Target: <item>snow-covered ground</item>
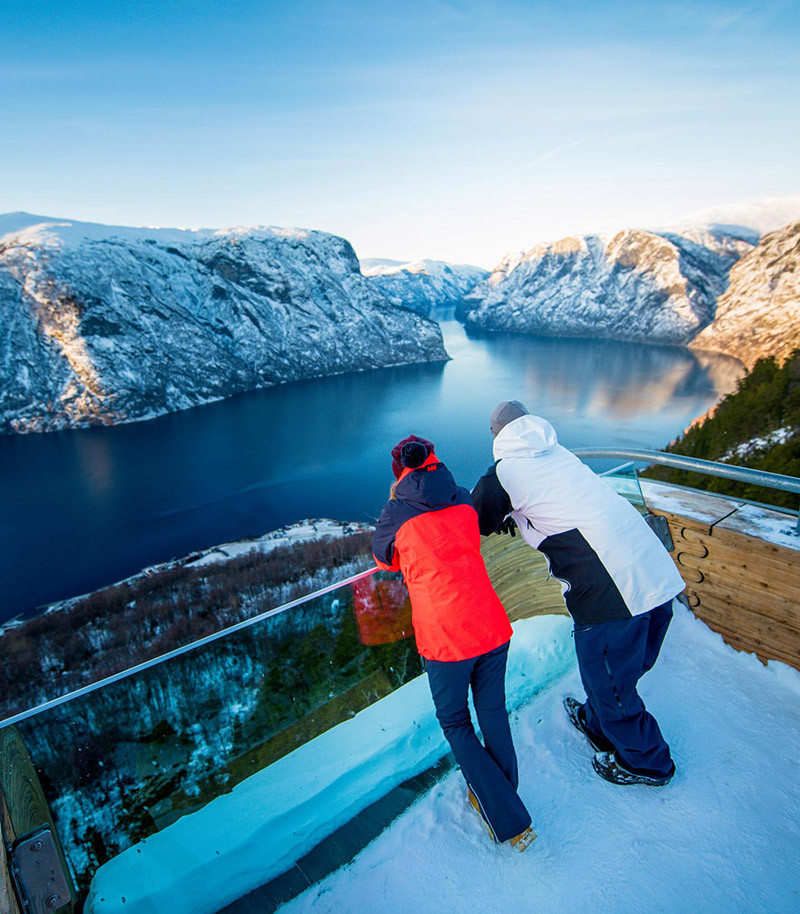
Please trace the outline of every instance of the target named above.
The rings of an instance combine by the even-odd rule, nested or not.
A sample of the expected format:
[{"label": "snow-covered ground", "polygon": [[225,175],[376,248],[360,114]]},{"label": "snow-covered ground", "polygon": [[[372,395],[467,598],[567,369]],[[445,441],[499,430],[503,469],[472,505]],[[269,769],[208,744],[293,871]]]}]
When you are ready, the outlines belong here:
[{"label": "snow-covered ground", "polygon": [[306,519],[257,537],[218,545],[205,550],[196,557],[181,559],[180,563],[195,567],[222,562],[257,551],[265,554],[280,547],[329,539],[334,539],[353,534],[366,532],[374,530],[372,525],[359,522],[343,522],[324,518],[322,519]]},{"label": "snow-covered ground", "polygon": [[795,775],[800,748],[800,673],[776,662],[765,667],[753,656],[735,652],[688,611],[676,603],[676,615],[657,666],[642,682],[641,691],[671,744],[677,766],[677,776],[667,788],[623,787],[607,783],[592,773],[590,746],[568,721],[561,705],[565,694],[583,695],[576,668],[513,715],[514,733],[521,764],[521,793],[532,814],[539,839],[521,856],[507,846],[493,846],[465,801],[463,782],[457,770],[395,822],[353,862],[280,909],[282,914],[390,912],[618,912],[797,912],[800,908],[800,782]]},{"label": "snow-covered ground", "polygon": [[[319,842],[406,779],[431,767],[449,750],[436,720],[426,678],[422,675],[238,784],[233,790],[118,855],[97,870],[85,908],[86,914],[211,914],[285,871]],[[521,706],[540,690],[565,675],[573,663],[569,621],[561,615],[519,622],[512,643],[507,680],[510,707]]]},{"label": "snow-covered ground", "polygon": [[[763,666],[754,656],[736,652],[679,604],[658,665],[642,682],[641,692],[672,746],[678,774],[667,788],[621,787],[604,782],[591,771],[591,748],[567,720],[561,702],[566,694],[582,695],[566,617],[541,617],[516,623],[507,684],[521,772],[521,791],[540,837],[525,854],[492,844],[467,804],[461,775],[455,770],[390,826],[352,862],[280,909],[282,914],[484,912],[793,912],[800,910],[800,783],[794,774],[800,751],[800,673],[778,662]],[[444,749],[425,681],[421,677],[239,785],[235,790],[120,855],[98,870],[87,912],[211,912],[278,872],[387,789],[433,761]]]},{"label": "snow-covered ground", "polygon": [[777,444],[784,444],[797,433],[797,429],[786,426],[774,430],[763,436],[758,436],[750,439],[729,450],[718,459],[722,461],[728,461],[734,457],[743,458],[751,456],[756,452],[764,451]]}]

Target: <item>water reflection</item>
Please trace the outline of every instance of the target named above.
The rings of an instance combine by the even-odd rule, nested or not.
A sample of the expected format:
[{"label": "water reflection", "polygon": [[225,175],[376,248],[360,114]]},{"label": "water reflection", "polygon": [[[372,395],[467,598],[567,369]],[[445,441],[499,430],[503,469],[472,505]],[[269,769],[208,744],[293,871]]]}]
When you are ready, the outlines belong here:
[{"label": "water reflection", "polygon": [[[460,348],[460,336],[484,346],[489,369],[496,378],[523,386],[532,399],[529,409],[540,402],[544,409],[558,409],[574,413],[600,414],[627,420],[677,405],[685,398],[716,397],[719,392],[732,389],[744,372],[741,363],[727,356],[707,353],[697,354],[685,349],[597,340],[524,337],[509,334],[477,335],[472,330],[467,337],[459,324],[446,325],[446,345]],[[469,370],[464,363],[465,377]]]},{"label": "water reflection", "polygon": [[128,426],[0,438],[0,572],[3,582],[0,621],[50,600],[81,593],[129,575],[144,566],[209,545],[260,533],[306,517],[369,520],[380,510],[391,480],[388,448],[411,431],[432,439],[461,484],[471,485],[492,459],[487,416],[498,399],[516,396],[551,419],[566,447],[607,445],[661,447],[733,386],[742,369],[734,360],[676,349],[585,340],[542,339],[507,336],[471,337],[453,320],[442,324],[450,362],[378,370],[289,384]]}]

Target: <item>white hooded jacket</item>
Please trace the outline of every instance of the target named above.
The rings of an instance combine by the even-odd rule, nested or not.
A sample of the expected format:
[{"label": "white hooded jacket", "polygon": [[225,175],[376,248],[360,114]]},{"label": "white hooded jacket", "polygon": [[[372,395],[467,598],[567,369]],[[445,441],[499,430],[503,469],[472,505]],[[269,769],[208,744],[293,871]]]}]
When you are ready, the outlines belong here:
[{"label": "white hooded jacket", "polygon": [[[674,598],[685,586],[668,552],[636,509],[557,441],[556,431],[546,419],[526,414],[503,427],[494,440],[493,453],[498,462],[493,469],[510,502],[512,515],[524,539],[547,556],[554,574],[563,581],[568,608],[577,622],[595,622],[627,615],[619,602],[620,596],[630,615],[644,613]],[[480,515],[479,494],[480,483],[473,494]],[[616,602],[617,610],[609,608]]]}]

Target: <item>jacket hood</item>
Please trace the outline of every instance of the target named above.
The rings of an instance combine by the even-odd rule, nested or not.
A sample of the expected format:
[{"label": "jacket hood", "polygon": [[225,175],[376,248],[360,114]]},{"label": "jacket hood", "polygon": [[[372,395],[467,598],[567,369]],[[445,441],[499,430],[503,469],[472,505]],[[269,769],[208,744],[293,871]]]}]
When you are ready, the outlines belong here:
[{"label": "jacket hood", "polygon": [[558,444],[557,436],[554,428],[546,419],[533,415],[525,415],[511,422],[502,429],[494,440],[493,449],[493,455],[496,460],[509,457],[530,457],[543,456],[551,452]]},{"label": "jacket hood", "polygon": [[421,511],[439,510],[463,502],[463,490],[457,485],[449,470],[432,453],[421,467],[413,470],[406,469],[397,485],[396,498]]}]

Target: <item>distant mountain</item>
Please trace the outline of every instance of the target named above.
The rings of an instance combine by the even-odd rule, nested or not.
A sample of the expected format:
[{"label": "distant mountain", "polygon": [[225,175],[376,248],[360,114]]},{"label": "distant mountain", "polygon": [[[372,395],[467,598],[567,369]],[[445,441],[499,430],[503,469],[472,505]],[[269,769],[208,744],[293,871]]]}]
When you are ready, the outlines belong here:
[{"label": "distant mountain", "polygon": [[691,344],[693,348],[717,351],[734,355],[750,369],[759,358],[771,356],[781,363],[800,345],[800,221],[796,221],[763,237],[757,246],[739,261],[730,271],[728,289],[719,297],[714,321],[695,337]]},{"label": "distant mountain", "polygon": [[465,294],[488,275],[488,271],[478,267],[460,264],[451,264],[440,261],[422,260],[407,263],[385,259],[363,259],[361,263],[362,273],[373,281],[380,290],[394,305],[407,307],[425,316],[430,315],[434,308],[456,306]]},{"label": "distant mountain", "polygon": [[789,223],[800,220],[800,194],[724,205],[705,209],[693,214],[666,230],[682,234],[695,229],[728,231],[746,238],[754,243],[763,235],[771,232]]},{"label": "distant mountain", "polygon": [[526,252],[508,255],[488,277],[465,296],[456,313],[468,326],[491,331],[510,331],[559,337],[596,337],[664,344],[686,344],[713,319],[717,298],[726,287],[728,273],[735,262],[753,247],[752,233],[693,229],[682,234],[629,230],[610,236],[578,236],[538,245]]},{"label": "distant mountain", "polygon": [[362,369],[447,358],[437,324],[391,305],[373,282],[364,278],[352,248],[346,240],[323,232],[267,227],[199,231],[116,227],[16,213],[0,217],[0,316],[4,333],[0,339],[0,432],[29,432],[142,419],[286,381]]}]

